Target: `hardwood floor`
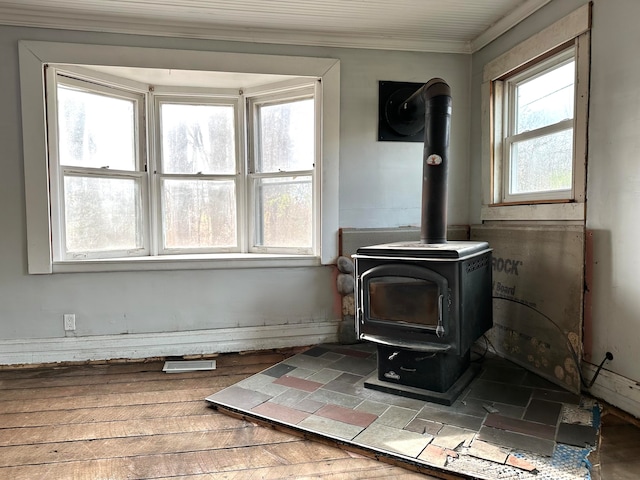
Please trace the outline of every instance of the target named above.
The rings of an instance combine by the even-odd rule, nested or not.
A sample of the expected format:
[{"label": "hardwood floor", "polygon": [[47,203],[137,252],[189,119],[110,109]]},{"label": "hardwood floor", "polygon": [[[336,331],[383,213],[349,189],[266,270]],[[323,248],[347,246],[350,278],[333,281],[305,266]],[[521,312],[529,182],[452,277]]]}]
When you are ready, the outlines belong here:
[{"label": "hardwood floor", "polygon": [[640,429],[637,425],[637,420],[629,417],[625,414],[606,413],[606,408],[602,420],[600,446],[598,454],[600,480],[634,480],[639,478],[640,466]]},{"label": "hardwood floor", "polygon": [[209,408],[204,401],[205,397],[285,359],[298,351],[290,350],[281,352],[260,352],[248,354],[225,354],[217,357],[217,369],[213,371],[167,374],[162,372],[163,362],[68,366],[0,370],[0,478],[13,480],[62,479],[266,479],[289,478],[340,479],[373,479],[377,478],[422,479],[433,478],[316,442],[312,442],[272,429],[229,417]]}]

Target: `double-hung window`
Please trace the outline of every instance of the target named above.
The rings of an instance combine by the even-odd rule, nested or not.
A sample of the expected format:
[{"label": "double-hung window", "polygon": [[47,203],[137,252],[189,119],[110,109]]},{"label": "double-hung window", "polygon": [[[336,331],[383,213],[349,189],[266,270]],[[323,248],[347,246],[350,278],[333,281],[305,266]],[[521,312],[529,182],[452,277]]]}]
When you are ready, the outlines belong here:
[{"label": "double-hung window", "polygon": [[247,253],[305,255],[318,255],[318,213],[319,194],[316,167],[320,138],[317,119],[317,79],[291,79],[275,92],[252,88],[250,94],[201,88],[167,88],[139,85],[129,80],[88,72],[86,68],[50,65],[47,69],[47,111],[52,200],[51,204],[54,262],[192,254]]},{"label": "double-hung window", "polygon": [[575,68],[574,47],[563,52],[504,80],[503,107],[504,116],[503,121],[503,198],[505,202],[553,199],[572,199],[575,84]]},{"label": "double-hung window", "polygon": [[250,191],[252,195],[250,208],[253,212],[251,251],[278,252],[293,248],[300,253],[308,253],[314,250],[315,210],[313,204],[316,135],[313,89],[308,87],[293,92],[251,98],[248,105],[251,145],[249,164]]},{"label": "double-hung window", "polygon": [[152,174],[154,178],[156,231],[154,238],[158,243],[158,252],[164,254],[193,252],[240,252],[239,233],[242,229],[239,202],[243,189],[239,165],[238,98],[156,96],[154,113],[156,138],[155,160]]},{"label": "double-hung window", "polygon": [[49,84],[56,86],[49,90],[47,98],[56,116],[49,116],[49,149],[52,168],[50,185],[53,199],[51,210],[55,234],[53,238],[54,249],[59,259],[104,258],[148,254],[149,248],[147,195],[149,189],[145,170],[145,143],[139,133],[144,130],[145,97],[140,93],[77,79],[50,69],[48,75]]},{"label": "double-hung window", "polygon": [[586,184],[587,132],[589,93],[590,37],[591,19],[590,5],[585,5],[538,33],[520,43],[485,65],[483,72],[482,98],[483,156],[483,206],[481,215],[482,221],[503,220],[556,220],[583,221],[585,217]]}]

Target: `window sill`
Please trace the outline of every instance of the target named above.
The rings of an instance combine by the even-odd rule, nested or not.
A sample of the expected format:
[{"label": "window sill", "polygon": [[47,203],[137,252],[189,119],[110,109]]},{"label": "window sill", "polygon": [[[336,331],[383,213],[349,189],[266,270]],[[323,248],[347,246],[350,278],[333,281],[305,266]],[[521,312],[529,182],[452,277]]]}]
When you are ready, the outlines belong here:
[{"label": "window sill", "polygon": [[214,255],[183,255],[148,257],[82,260],[55,262],[52,267],[53,273],[104,272],[137,271],[186,270],[255,268],[283,268],[321,266],[320,257],[307,255],[245,254],[216,254]]},{"label": "window sill", "polygon": [[485,205],[482,207],[481,216],[482,221],[511,221],[515,220],[530,221],[583,221],[585,218],[585,203],[577,202],[571,203],[548,203],[544,204],[540,203],[521,205]]}]

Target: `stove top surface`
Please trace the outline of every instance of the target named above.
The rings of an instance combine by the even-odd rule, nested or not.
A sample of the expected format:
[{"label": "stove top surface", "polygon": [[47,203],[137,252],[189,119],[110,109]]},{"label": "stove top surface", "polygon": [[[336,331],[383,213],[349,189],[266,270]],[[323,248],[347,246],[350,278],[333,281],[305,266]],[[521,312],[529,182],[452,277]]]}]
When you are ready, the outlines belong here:
[{"label": "stove top surface", "polygon": [[361,247],[357,251],[354,257],[363,256],[411,257],[426,258],[454,258],[458,259],[478,254],[490,250],[488,242],[466,241],[454,241],[441,244],[428,244],[417,241],[407,241]]}]

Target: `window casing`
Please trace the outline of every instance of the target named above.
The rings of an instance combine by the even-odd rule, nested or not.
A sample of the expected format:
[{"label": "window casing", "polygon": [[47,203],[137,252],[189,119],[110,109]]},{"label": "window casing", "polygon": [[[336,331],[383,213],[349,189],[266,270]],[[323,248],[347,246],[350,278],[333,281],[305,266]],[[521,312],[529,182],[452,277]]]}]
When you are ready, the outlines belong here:
[{"label": "window casing", "polygon": [[[273,267],[309,267],[336,263],[338,252],[340,92],[340,60],[329,58],[203,51],[21,40],[18,44],[25,189],[27,265],[29,274],[40,274],[109,271],[133,271],[258,268]],[[155,94],[185,94],[184,89],[175,85],[192,85],[191,94],[211,85],[220,89],[222,94],[237,95],[236,79],[249,82],[244,90],[246,95],[290,87],[293,78],[314,79],[316,105],[316,132],[323,132],[317,145],[314,183],[317,193],[316,211],[316,249],[313,255],[240,253],[162,255],[54,261],[53,229],[55,225],[51,214],[55,200],[50,189],[55,173],[49,163],[50,142],[48,140],[44,69],[45,65],[87,65],[91,72],[100,71],[108,79],[111,74],[148,68],[154,74],[123,82],[134,91],[144,84],[143,92],[148,92],[148,85],[158,83],[158,76],[168,80],[163,88],[156,87]],[[115,84],[122,84],[123,75],[119,75]],[[146,147],[154,146],[154,139]],[[257,86],[269,84],[266,89]]]},{"label": "window casing", "polygon": [[[482,198],[481,221],[561,221],[584,222],[586,201],[586,169],[589,93],[591,6],[586,4],[541,31],[516,45],[484,66],[482,84]],[[558,94],[564,100],[543,109],[555,114],[547,117],[541,115],[534,124],[518,130],[517,94],[519,87],[538,86],[535,90],[542,91],[547,79],[563,72],[569,77],[573,69],[573,89],[566,81],[562,88],[551,88],[539,96],[540,104]],[[528,163],[517,156],[518,150],[529,153]],[[561,175],[550,175],[548,171],[561,172]],[[531,173],[523,179],[520,173]],[[535,105],[531,105],[528,113],[532,113]],[[563,109],[553,112],[559,104]],[[569,99],[572,89],[573,105]]]},{"label": "window casing", "polygon": [[53,245],[53,262],[61,262],[168,255],[236,253],[318,255],[318,205],[320,201],[316,169],[320,138],[317,127],[318,83],[314,78],[293,80],[275,94],[254,88],[249,95],[222,93],[212,90],[180,88],[178,93],[158,88],[131,88],[131,82],[117,83],[113,77],[87,76],[83,68],[51,66],[47,67],[47,104]]}]

